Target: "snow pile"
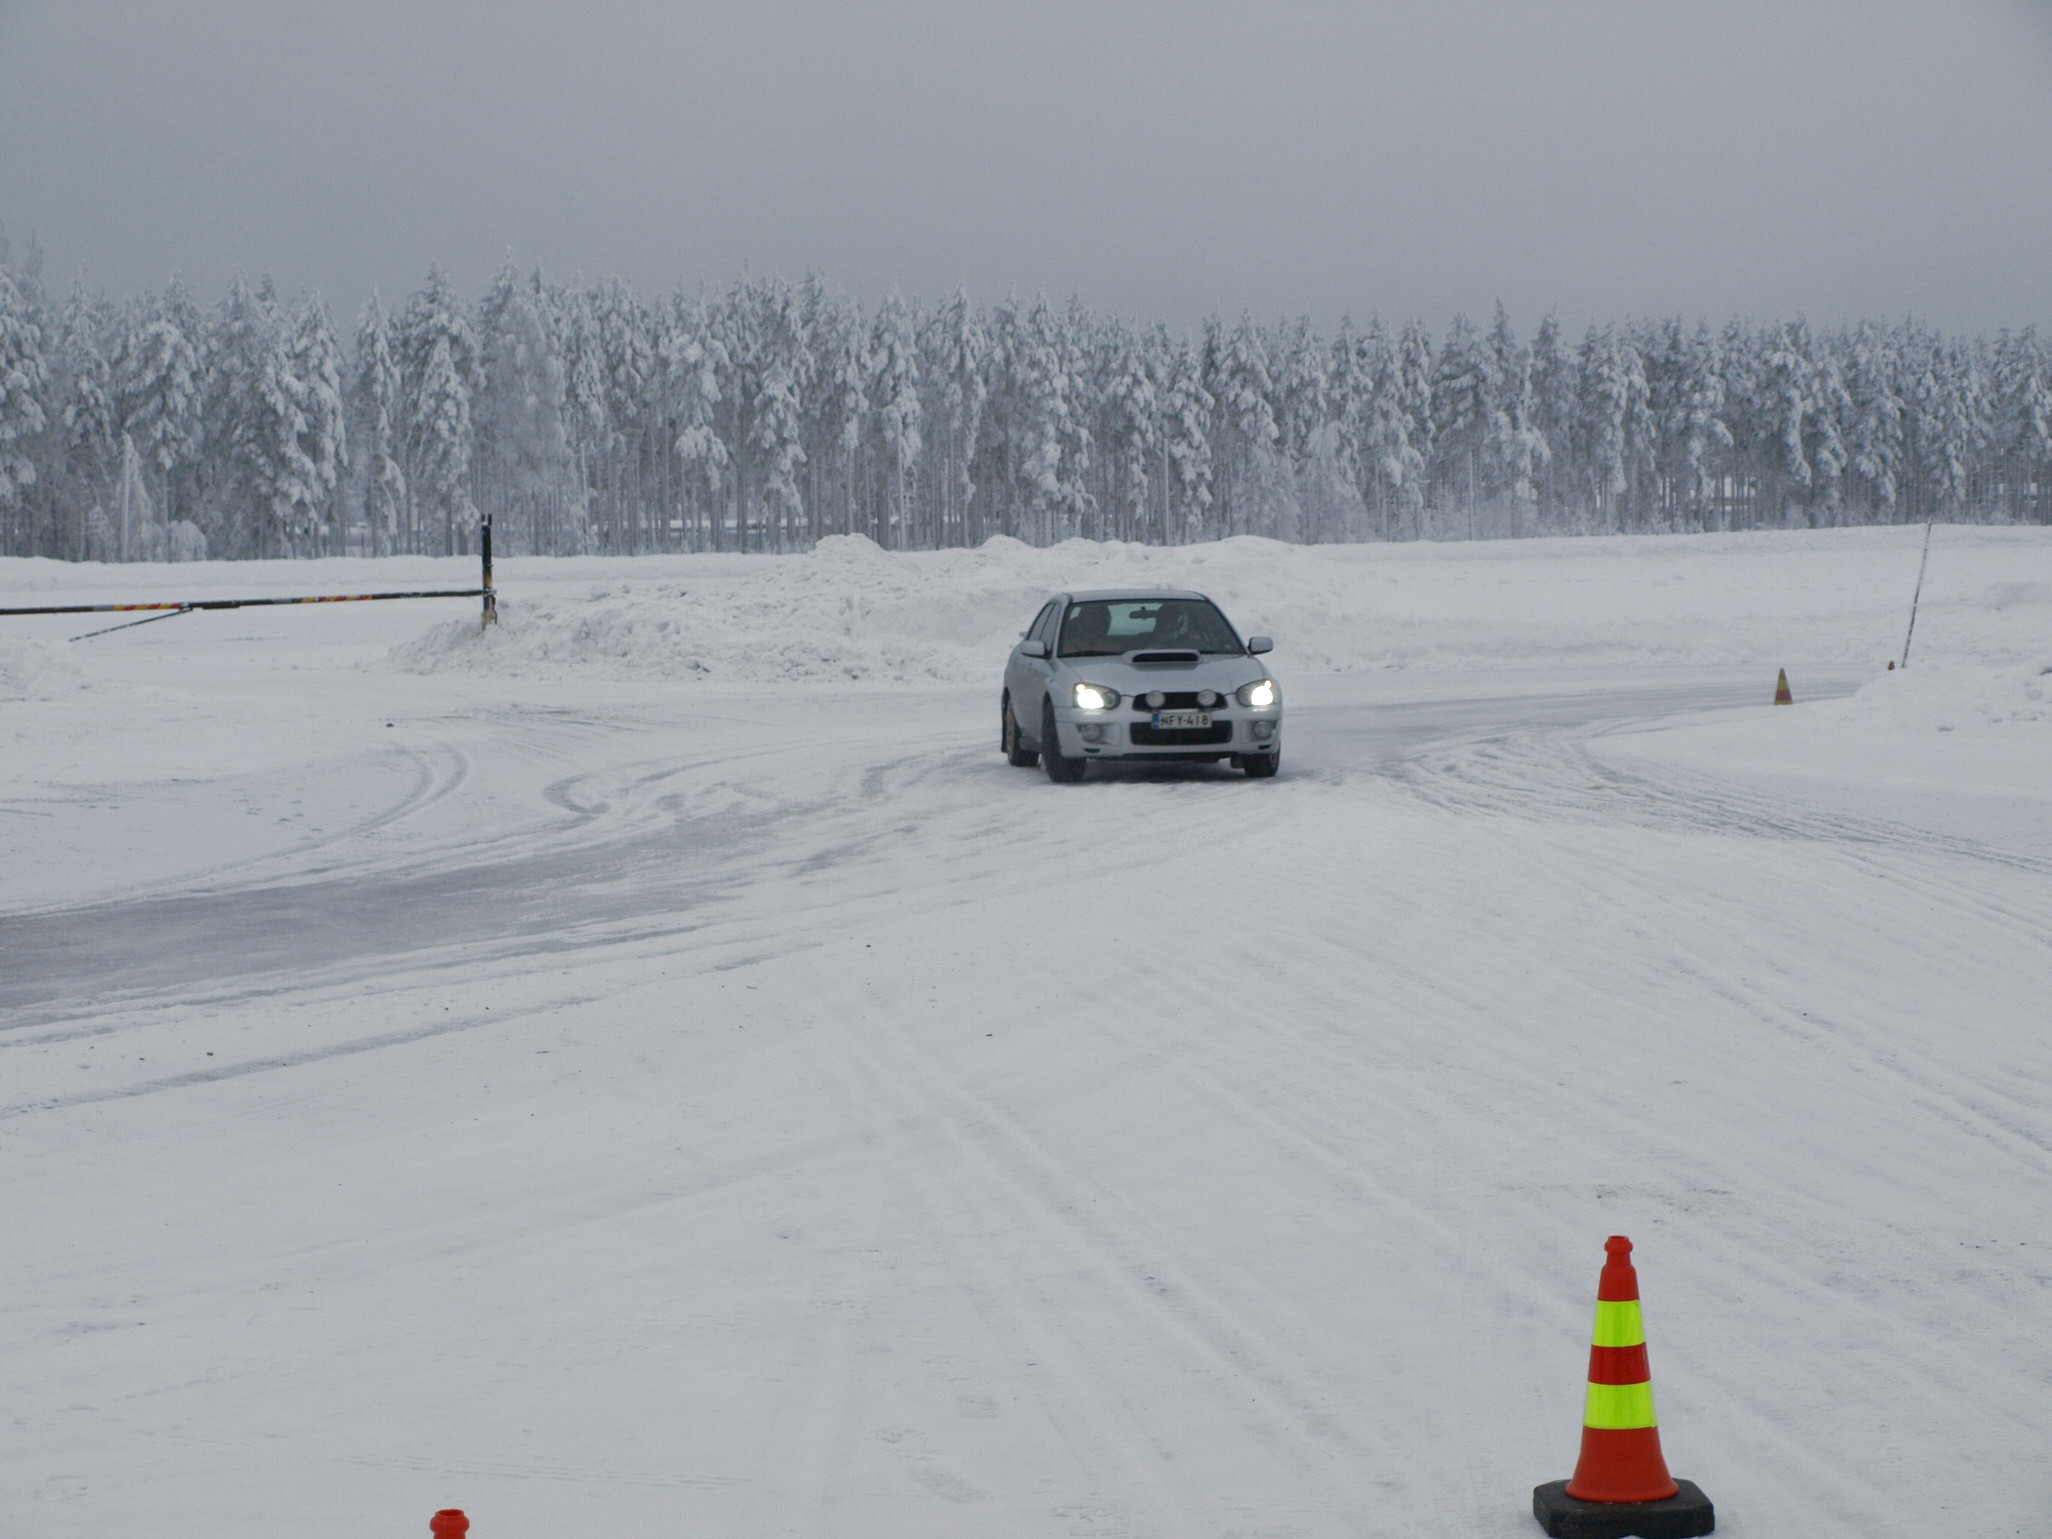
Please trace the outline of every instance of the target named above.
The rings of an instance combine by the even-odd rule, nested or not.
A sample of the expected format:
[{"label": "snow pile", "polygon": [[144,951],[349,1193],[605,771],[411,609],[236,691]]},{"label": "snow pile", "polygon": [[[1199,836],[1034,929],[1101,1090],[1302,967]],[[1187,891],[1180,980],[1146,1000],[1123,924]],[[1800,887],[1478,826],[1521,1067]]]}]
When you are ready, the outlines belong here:
[{"label": "snow pile", "polygon": [[49,700],[89,686],[86,674],[68,657],[47,645],[30,641],[0,637],[0,700]]},{"label": "snow pile", "polygon": [[[395,650],[392,661],[409,671],[741,682],[988,682],[1037,606],[1055,590],[1168,585],[1210,593],[1244,632],[1275,635],[1282,669],[1307,672],[1591,664],[1676,663],[1867,671],[1899,651],[1922,533],[1917,529],[1850,529],[1713,535],[1306,547],[1249,537],[1173,548],[1075,540],[1041,550],[1001,536],[976,549],[889,554],[862,536],[832,536],[810,554],[511,560],[502,568],[501,626],[482,635],[473,620],[452,621]],[[1919,628],[1918,658],[2022,663],[2043,648],[2052,611],[2052,534],[2035,528],[1947,528],[1934,546]]]},{"label": "snow pile", "polygon": [[[1287,544],[1253,537],[1174,549],[1076,540],[1044,550],[1001,536],[974,550],[893,554],[863,536],[833,536],[806,555],[669,557],[610,563],[622,577],[567,592],[525,582],[550,563],[527,560],[503,586],[499,625],[487,634],[470,620],[450,622],[395,650],[392,660],[410,672],[453,670],[548,678],[589,671],[603,676],[739,682],[981,682],[990,678],[1016,636],[1050,592],[1067,587],[1169,586],[1199,588],[1217,598],[1245,629],[1261,629],[1258,617],[1297,610],[1302,632],[1316,636],[1318,599],[1342,605],[1347,576]],[[1358,654],[1343,651],[1313,666],[1359,666]]]},{"label": "snow pile", "polygon": [[1951,731],[1991,727],[2052,726],[2052,655],[2021,667],[1993,668],[1946,660],[1881,674],[1848,698],[1818,703],[1813,711],[1819,727],[1854,730]]}]

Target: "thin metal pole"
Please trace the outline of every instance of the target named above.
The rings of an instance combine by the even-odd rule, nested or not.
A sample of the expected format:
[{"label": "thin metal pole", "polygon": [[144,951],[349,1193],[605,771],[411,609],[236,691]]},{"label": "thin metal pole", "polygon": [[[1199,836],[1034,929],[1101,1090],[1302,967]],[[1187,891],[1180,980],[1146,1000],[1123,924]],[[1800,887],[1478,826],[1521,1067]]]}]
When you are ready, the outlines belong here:
[{"label": "thin metal pole", "polygon": [[1922,585],[1927,565],[1932,532],[1935,521],[1935,515],[1927,523],[1926,534],[1916,587],[1913,596],[1912,608],[1900,667],[1906,668]]},{"label": "thin metal pole", "polygon": [[180,606],[165,612],[148,615],[144,618],[89,632],[68,639],[74,642],[106,634],[116,631],[176,617],[194,612],[191,606]]},{"label": "thin metal pole", "polygon": [[480,543],[482,570],[481,579],[481,629],[488,628],[496,622],[496,598],[493,587],[492,552],[492,519],[489,513],[481,519],[481,536]]}]

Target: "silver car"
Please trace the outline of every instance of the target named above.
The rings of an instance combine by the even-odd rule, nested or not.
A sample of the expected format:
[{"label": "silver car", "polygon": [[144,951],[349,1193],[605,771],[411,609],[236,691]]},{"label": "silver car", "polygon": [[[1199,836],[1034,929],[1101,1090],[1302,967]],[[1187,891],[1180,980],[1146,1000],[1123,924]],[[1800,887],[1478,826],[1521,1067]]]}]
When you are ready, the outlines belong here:
[{"label": "silver car", "polygon": [[1207,596],[1187,591],[1118,589],[1061,594],[1045,603],[1012,651],[1006,666],[1002,702],[1002,747],[1011,765],[1027,767],[1041,761],[1051,781],[1073,782],[1090,762],[1184,761],[1213,762],[1225,759],[1254,779],[1275,775],[1281,756],[1281,692],[1258,658],[1273,647],[1265,635],[1242,639]]}]

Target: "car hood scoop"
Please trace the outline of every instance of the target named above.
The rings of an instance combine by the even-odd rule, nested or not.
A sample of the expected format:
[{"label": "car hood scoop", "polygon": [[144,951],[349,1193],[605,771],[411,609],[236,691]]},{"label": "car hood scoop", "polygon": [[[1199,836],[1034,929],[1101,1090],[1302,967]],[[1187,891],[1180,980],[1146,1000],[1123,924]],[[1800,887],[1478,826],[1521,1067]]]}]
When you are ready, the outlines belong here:
[{"label": "car hood scoop", "polygon": [[1201,661],[1200,654],[1193,650],[1162,650],[1130,653],[1125,660],[1133,666],[1168,665],[1193,666]]}]

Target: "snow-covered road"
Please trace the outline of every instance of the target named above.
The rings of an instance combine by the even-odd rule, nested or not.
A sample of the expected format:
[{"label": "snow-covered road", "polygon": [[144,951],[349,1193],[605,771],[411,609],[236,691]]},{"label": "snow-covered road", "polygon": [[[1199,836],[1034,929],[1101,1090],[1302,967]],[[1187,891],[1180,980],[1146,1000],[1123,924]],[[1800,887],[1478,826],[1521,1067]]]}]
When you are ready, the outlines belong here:
[{"label": "snow-covered road", "polygon": [[[0,1004],[32,1014],[100,1013],[111,1000],[327,968],[372,977],[416,952],[580,948],[676,930],[713,900],[763,886],[774,912],[795,873],[860,868],[849,856],[907,843],[905,822],[987,817],[992,795],[1031,777],[995,773],[973,731],[988,692],[952,691],[851,700],[832,691],[787,692],[733,708],[546,706],[471,712],[463,723],[415,723],[376,750],[260,776],[269,799],[302,811],[275,821],[288,836],[268,849],[100,899],[11,916]],[[1757,700],[1759,690],[1715,670],[1666,670],[1667,677],[1590,678],[1571,691],[1526,678],[1434,680],[1452,696],[1390,699],[1388,682],[1355,676],[1308,680],[1307,709],[1293,734],[1292,779],[1416,773],[1411,760],[1485,739],[1500,743]],[[210,829],[252,812],[251,786],[236,778],[163,790],[120,811],[145,827],[174,815]],[[893,900],[911,901],[911,888],[951,881],[953,828],[922,832],[924,859],[896,869]],[[1223,769],[1098,772],[1125,785],[1232,786],[1239,778]],[[1089,838],[1117,840],[1128,808]],[[1142,832],[1141,849],[1114,858],[1149,860],[1153,831]],[[95,866],[104,886],[120,884],[119,866]],[[292,838],[310,816],[333,820]]]},{"label": "snow-covered road", "polygon": [[[1288,763],[1273,783],[1185,768],[1055,785],[1001,761],[988,686],[647,685],[365,670],[369,633],[330,654],[268,618],[126,653],[127,704],[160,749],[114,777],[84,704],[46,690],[16,746],[0,977],[1,1332],[0,1536],[416,1533],[437,1506],[464,1505],[481,1539],[601,1532],[833,1536],[1530,1535],[1529,1488],[1572,1468],[1593,1287],[1606,1233],[1636,1240],[1666,1449],[1735,1536],[2037,1533],[2048,1496],[2052,1133],[2052,802],[2005,782],[1944,799],[1759,746],[1816,718],[1761,705],[1773,674],[1705,663],[1291,674]],[[1840,662],[1802,674],[1805,700],[1851,689],[1863,675]]]}]

